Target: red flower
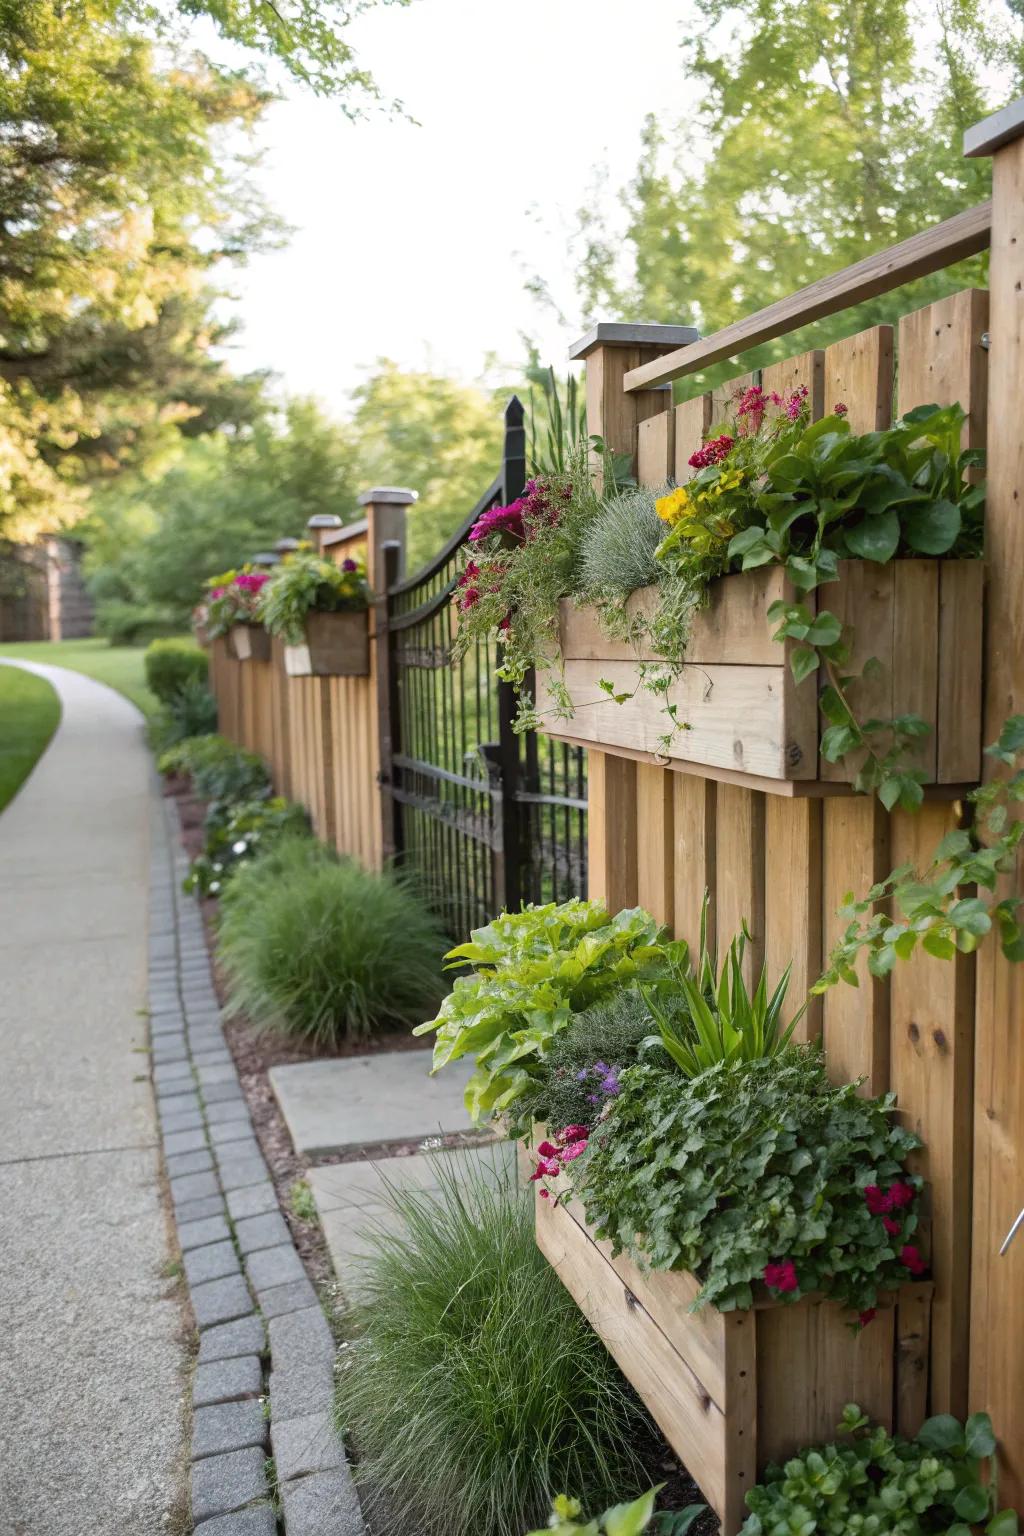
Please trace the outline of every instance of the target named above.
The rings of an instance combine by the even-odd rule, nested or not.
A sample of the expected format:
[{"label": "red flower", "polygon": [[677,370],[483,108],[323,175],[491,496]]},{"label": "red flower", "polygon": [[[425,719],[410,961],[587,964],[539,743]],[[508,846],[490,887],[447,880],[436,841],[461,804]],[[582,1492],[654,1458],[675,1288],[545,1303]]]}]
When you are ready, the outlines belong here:
[{"label": "red flower", "polygon": [[541,1199],[549,1199],[550,1197],[549,1190],[543,1189],[539,1192]]},{"label": "red flower", "polygon": [[538,1165],[542,1174],[551,1177],[557,1176],[561,1170],[561,1165],[557,1158],[553,1157],[541,1161]]},{"label": "red flower", "polygon": [[859,1312],[859,1323],[862,1328],[867,1326],[876,1317],[876,1309],[872,1307]]},{"label": "red flower", "polygon": [[897,1181],[890,1185],[888,1192],[888,1197],[891,1209],[899,1209],[907,1207],[913,1203],[916,1193],[915,1188],[907,1182]]},{"label": "red flower", "polygon": [[908,1244],[902,1247],[900,1254],[900,1260],[913,1275],[920,1276],[926,1272],[927,1266],[922,1258],[916,1245]]},{"label": "red flower", "polygon": [[480,599],[480,593],[478,588],[474,587],[464,587],[458,605],[460,611],[466,611],[476,605]]},{"label": "red flower", "polygon": [[499,632],[507,632],[511,626],[511,614],[505,616],[499,621],[498,628]]},{"label": "red flower", "polygon": [[870,1185],[865,1188],[864,1193],[865,1200],[869,1210],[874,1215],[883,1215],[891,1209],[892,1202],[890,1196],[884,1193],[878,1185]]},{"label": "red flower", "polygon": [[558,1156],[558,1148],[549,1141],[543,1141],[537,1148],[538,1154],[543,1158]]},{"label": "red flower", "polygon": [[769,1263],[764,1267],[763,1274],[764,1282],[768,1287],[781,1293],[792,1292],[798,1289],[798,1279],[794,1263],[790,1258],[782,1261]]},{"label": "red flower", "polygon": [[728,455],[734,445],[734,439],[727,434],[723,434],[718,437],[709,441],[691,455],[688,462],[691,467],[700,470],[719,463]]},{"label": "red flower", "polygon": [[843,417],[848,414],[848,406],[842,402],[838,402],[834,407],[834,413],[838,416]]},{"label": "red flower", "polygon": [[581,1139],[585,1140],[589,1135],[589,1131],[587,1127],[582,1125],[574,1124],[565,1127],[560,1134],[560,1139],[564,1142],[574,1142]]},{"label": "red flower", "polygon": [[896,1235],[900,1232],[902,1224],[901,1222],[889,1216],[884,1216],[883,1223],[885,1230],[891,1235]]}]

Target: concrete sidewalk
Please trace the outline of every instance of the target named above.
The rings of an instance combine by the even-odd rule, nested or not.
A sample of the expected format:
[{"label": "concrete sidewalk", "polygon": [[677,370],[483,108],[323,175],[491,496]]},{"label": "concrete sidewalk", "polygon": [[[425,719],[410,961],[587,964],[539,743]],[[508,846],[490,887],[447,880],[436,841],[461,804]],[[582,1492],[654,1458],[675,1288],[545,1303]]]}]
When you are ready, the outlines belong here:
[{"label": "concrete sidewalk", "polygon": [[177,1529],[184,1492],[184,1315],[165,1272],[171,1252],[159,1188],[155,1117],[146,1056],[147,910],[150,828],[161,808],[139,713],[113,690],[68,670],[27,664],[52,682],[62,699],[63,718],[49,749],[0,819],[0,1312],[4,1324],[0,1345],[0,1536],[162,1536]]}]

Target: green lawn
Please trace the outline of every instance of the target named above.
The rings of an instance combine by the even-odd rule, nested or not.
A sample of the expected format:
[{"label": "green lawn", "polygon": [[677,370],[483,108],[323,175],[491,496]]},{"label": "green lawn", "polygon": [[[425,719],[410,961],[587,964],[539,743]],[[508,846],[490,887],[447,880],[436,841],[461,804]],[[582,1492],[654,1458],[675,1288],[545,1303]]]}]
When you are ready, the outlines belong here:
[{"label": "green lawn", "polygon": [[87,675],[114,688],[130,700],[148,717],[157,709],[157,701],[146,685],[143,665],[144,647],[112,646],[102,639],[91,638],[58,642],[35,642],[0,644],[0,658],[7,657],[29,660],[67,668]]},{"label": "green lawn", "polygon": [[0,812],[8,804],[29,774],[50,740],[59,722],[61,710],[58,696],[49,682],[33,674],[11,667],[0,667]]}]

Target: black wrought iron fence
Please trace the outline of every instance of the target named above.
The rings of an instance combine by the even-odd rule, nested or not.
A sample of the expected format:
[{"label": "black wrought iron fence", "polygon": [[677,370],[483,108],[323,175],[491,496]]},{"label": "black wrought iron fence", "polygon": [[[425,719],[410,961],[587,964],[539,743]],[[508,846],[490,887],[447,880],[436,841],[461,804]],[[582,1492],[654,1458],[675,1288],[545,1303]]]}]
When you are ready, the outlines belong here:
[{"label": "black wrought iron fence", "polygon": [[517,735],[512,728],[516,705],[510,685],[498,678],[499,652],[496,642],[478,642],[453,665],[450,657],[457,622],[453,601],[462,547],[481,512],[519,497],[527,480],[523,405],[513,397],[505,411],[505,441],[501,471],[462,526],[430,563],[407,580],[395,581],[394,549],[381,634],[379,679],[382,732],[381,775],[385,806],[385,852],[415,872],[451,935],[461,937],[505,908],[586,894],[586,835],[587,797],[585,752],[533,732]]}]

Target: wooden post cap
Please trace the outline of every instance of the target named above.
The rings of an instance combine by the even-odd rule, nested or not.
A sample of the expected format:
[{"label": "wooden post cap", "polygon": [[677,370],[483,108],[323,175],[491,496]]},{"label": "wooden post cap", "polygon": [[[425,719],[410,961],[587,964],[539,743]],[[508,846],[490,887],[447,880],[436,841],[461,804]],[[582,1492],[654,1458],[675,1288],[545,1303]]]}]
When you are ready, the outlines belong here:
[{"label": "wooden post cap", "polygon": [[582,360],[598,347],[625,347],[650,346],[671,349],[688,345],[700,339],[700,333],[695,327],[683,325],[666,325],[647,323],[628,323],[600,322],[569,349],[569,359],[573,361]]},{"label": "wooden post cap", "polygon": [[250,563],[257,566],[266,567],[270,567],[280,563],[280,555],[274,551],[261,551],[251,556]]},{"label": "wooden post cap", "polygon": [[342,518],[335,514],[321,513],[323,514],[315,514],[308,519],[306,525],[307,529],[336,529],[342,526]]},{"label": "wooden post cap", "polygon": [[409,505],[418,500],[418,492],[408,488],[388,486],[378,486],[363,492],[357,497],[357,504],[361,506],[371,505]]},{"label": "wooden post cap", "polygon": [[282,556],[293,552],[300,548],[301,541],[292,537],[286,537],[276,541],[273,547],[275,552]]},{"label": "wooden post cap", "polygon": [[985,118],[965,131],[963,143],[964,157],[986,157],[1024,134],[1024,95],[1016,99],[998,111]]}]

